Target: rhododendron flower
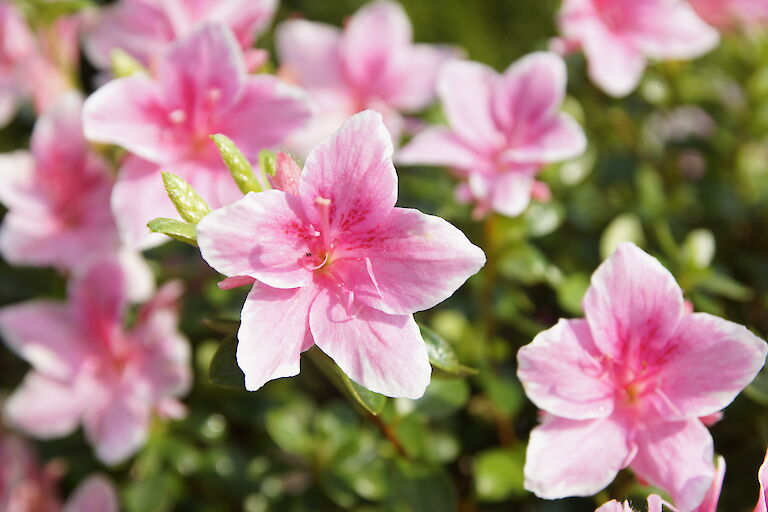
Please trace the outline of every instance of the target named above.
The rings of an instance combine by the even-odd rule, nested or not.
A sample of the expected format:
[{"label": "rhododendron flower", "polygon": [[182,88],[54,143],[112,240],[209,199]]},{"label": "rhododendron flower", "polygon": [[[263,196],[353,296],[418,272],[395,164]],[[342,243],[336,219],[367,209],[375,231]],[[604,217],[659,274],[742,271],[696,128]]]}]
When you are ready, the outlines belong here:
[{"label": "rhododendron flower", "polygon": [[215,209],[242,197],[209,136],[220,132],[232,139],[249,159],[256,160],[259,150],[278,145],[289,133],[305,123],[310,113],[301,92],[270,75],[247,75],[241,52],[230,30],[220,25],[207,25],[171,46],[159,64],[156,77],[139,74],[112,81],[98,90],[85,102],[84,125],[86,137],[94,141],[117,144],[132,152],[136,156],[127,159],[120,172],[112,199],[113,210],[125,242],[131,246],[145,248],[163,240],[162,236],[150,237],[145,223],[157,217],[175,217],[175,211],[165,193],[160,174],[161,170],[173,172],[191,183]]},{"label": "rhododendron flower", "polygon": [[248,196],[208,215],[198,223],[198,241],[203,258],[215,269],[241,284],[256,280],[242,310],[237,357],[248,390],[255,390],[271,379],[296,375],[299,371],[299,354],[316,344],[355,381],[369,389],[389,396],[420,397],[428,384],[431,370],[424,343],[411,313],[432,307],[450,296],[470,276],[477,272],[486,261],[483,252],[447,221],[412,209],[396,208],[397,176],[391,160],[393,143],[379,113],[364,110],[347,121],[336,134],[309,153],[295,194],[275,189]]},{"label": "rhododendron flower", "polygon": [[9,512],[114,512],[119,510],[116,493],[113,486],[105,477],[97,475],[90,476],[77,487],[63,509],[56,488],[60,472],[53,463],[41,468],[30,445],[23,439],[10,435],[1,435],[0,440],[0,460],[4,461],[0,469],[0,511]]},{"label": "rhododendron flower", "polygon": [[535,177],[542,165],[578,156],[586,149],[586,139],[580,126],[568,115],[560,111],[566,89],[566,70],[562,59],[555,54],[540,52],[531,54],[511,65],[503,75],[478,62],[452,61],[445,64],[438,78],[438,92],[450,127],[431,127],[419,134],[399,152],[397,159],[400,163],[450,166],[468,182],[460,188],[461,197],[478,202],[477,216],[491,209],[506,215],[518,215],[527,207],[536,184]]},{"label": "rhododendron flower", "polygon": [[319,142],[334,132],[349,116],[368,108],[381,112],[394,140],[398,140],[404,124],[400,111],[418,111],[426,107],[434,97],[435,80],[439,66],[447,59],[458,55],[458,50],[448,47],[412,43],[412,26],[401,5],[391,1],[379,0],[370,3],[360,9],[351,17],[343,31],[330,25],[302,20],[290,20],[279,24],[276,35],[282,76],[307,90],[312,100],[315,111],[313,121],[308,127],[289,139],[288,146],[300,155],[305,155]]},{"label": "rhododendron flower", "polygon": [[681,290],[670,273],[655,259],[627,241],[596,270],[583,302],[586,319],[566,320],[541,333],[518,353],[518,375],[530,399],[548,414],[542,424],[531,432],[525,468],[526,488],[547,499],[579,495],[593,495],[610,483],[620,469],[630,466],[639,478],[667,491],[681,512],[690,512],[702,503],[715,475],[712,437],[699,419],[723,409],[753,379],[766,360],[767,344],[742,326],[704,313],[685,312]]},{"label": "rhododendron flower", "polygon": [[0,228],[0,254],[14,265],[54,266],[64,270],[71,270],[99,254],[116,252],[121,248],[116,226],[109,208],[113,179],[105,162],[90,150],[82,134],[81,112],[82,100],[79,95],[73,92],[63,98],[51,109],[38,119],[31,140],[31,152],[19,151],[0,156],[0,201],[9,209]]},{"label": "rhododendron flower", "polygon": [[81,21],[79,16],[61,17],[49,25],[38,30],[37,34],[33,33],[22,16],[11,2],[0,2],[0,127],[4,126],[13,116],[21,103],[28,99],[32,99],[36,110],[41,113],[58,100],[60,96],[74,88],[79,56],[78,40]]},{"label": "rhododendron flower", "polygon": [[721,30],[730,30],[742,26],[756,26],[768,23],[768,3],[764,0],[690,0],[695,11],[704,21]]},{"label": "rhododendron flower", "polygon": [[581,47],[587,56],[589,75],[592,81],[610,95],[618,97],[625,96],[635,89],[641,78],[648,59],[668,60],[673,59],[692,59],[700,56],[714,48],[718,41],[718,33],[700,19],[686,0],[565,0],[559,16],[559,25],[567,48]]},{"label": "rhododendron flower", "polygon": [[277,7],[277,0],[120,0],[116,4],[101,11],[99,20],[95,23],[86,40],[86,49],[89,59],[99,68],[109,68],[112,50],[119,49],[126,52],[146,66],[151,67],[171,43],[190,34],[207,22],[220,23],[232,29],[239,45],[249,58],[257,56],[259,51],[251,48],[257,36],[267,27]]},{"label": "rhododendron flower", "polygon": [[120,263],[111,258],[98,260],[74,276],[70,284],[69,302],[65,303],[48,300],[39,300],[8,306],[0,310],[0,331],[9,347],[33,367],[19,387],[5,403],[5,414],[9,424],[31,435],[45,439],[68,435],[82,423],[86,437],[93,446],[99,459],[108,464],[118,463],[133,454],[145,441],[153,412],[168,414],[178,413],[181,407],[175,399],[187,392],[190,382],[188,343],[177,330],[176,302],[180,292],[178,283],[168,283],[138,311],[135,323],[129,330],[124,328],[129,283]]}]

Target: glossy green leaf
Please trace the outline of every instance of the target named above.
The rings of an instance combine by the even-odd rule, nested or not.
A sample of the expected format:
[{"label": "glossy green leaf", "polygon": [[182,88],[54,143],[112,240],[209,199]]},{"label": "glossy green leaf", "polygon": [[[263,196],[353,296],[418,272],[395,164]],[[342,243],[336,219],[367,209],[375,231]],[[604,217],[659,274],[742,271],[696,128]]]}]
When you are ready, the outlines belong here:
[{"label": "glossy green leaf", "polygon": [[236,389],[244,389],[245,376],[239,367],[236,359],[237,341],[236,336],[230,336],[221,341],[211,361],[209,369],[209,377],[210,381],[219,386]]},{"label": "glossy green leaf", "polygon": [[196,235],[196,229],[194,225],[176,219],[162,218],[155,218],[146,225],[152,232],[164,234],[176,240],[186,243],[190,245],[197,246]]},{"label": "glossy green leaf", "polygon": [[495,502],[504,501],[514,496],[520,496],[525,495],[523,470],[525,457],[523,446],[513,449],[500,448],[487,450],[477,455],[474,464],[474,481],[476,494],[481,501],[488,502]]},{"label": "glossy green leaf", "polygon": [[211,211],[207,204],[196,190],[187,182],[182,178],[174,174],[167,172],[163,172],[162,175],[163,182],[167,193],[182,218],[189,223],[196,224],[206,215]]}]

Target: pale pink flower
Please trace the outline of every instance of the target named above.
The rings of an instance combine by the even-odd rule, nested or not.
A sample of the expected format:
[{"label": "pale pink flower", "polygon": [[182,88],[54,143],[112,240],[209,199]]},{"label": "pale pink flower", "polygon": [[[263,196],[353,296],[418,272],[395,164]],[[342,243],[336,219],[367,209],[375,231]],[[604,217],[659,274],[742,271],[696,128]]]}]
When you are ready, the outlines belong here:
[{"label": "pale pink flower", "polygon": [[549,415],[531,434],[525,467],[526,487],[545,499],[594,494],[609,484],[620,469],[630,466],[639,478],[667,491],[681,512],[690,512],[702,503],[715,475],[712,437],[699,419],[725,408],[763,367],[768,346],[743,326],[703,313],[686,313],[681,290],[670,273],[655,259],[627,241],[596,270],[583,302],[586,319],[564,320],[540,334],[518,353],[518,375],[530,399]]},{"label": "pale pink flower", "polygon": [[0,509],[4,512],[118,512],[119,509],[115,490],[109,480],[99,475],[91,475],[77,487],[63,508],[56,488],[62,470],[54,463],[41,467],[32,448],[27,441],[12,435],[2,434],[0,438],[0,459],[3,463],[0,467]]},{"label": "pale pink flower", "polygon": [[259,51],[251,48],[256,38],[269,25],[277,6],[277,0],[121,0],[114,5],[101,10],[99,17],[87,36],[85,46],[89,59],[98,67],[104,69],[109,68],[113,49],[121,49],[146,66],[152,67],[171,43],[192,33],[205,23],[220,23],[232,29],[239,45],[249,60]]},{"label": "pale pink flower", "polygon": [[91,140],[119,145],[132,152],[120,171],[112,198],[112,208],[125,243],[132,247],[145,248],[160,242],[164,237],[149,236],[146,223],[156,217],[175,217],[175,211],[163,188],[160,171],[170,171],[189,181],[215,209],[242,197],[209,136],[220,132],[232,139],[250,160],[257,160],[259,150],[278,145],[288,134],[308,121],[309,111],[301,91],[268,75],[247,75],[241,51],[230,30],[221,25],[206,25],[189,36],[171,45],[160,62],[155,77],[139,74],[109,82],[86,100],[83,116],[86,137]]},{"label": "pale pink flower", "polygon": [[78,94],[73,92],[61,99],[57,104],[38,119],[31,140],[31,152],[21,151],[0,155],[0,200],[8,209],[0,231],[0,255],[14,265],[53,266],[63,270],[71,270],[95,255],[119,250],[120,244],[116,226],[109,209],[113,179],[105,162],[90,149],[82,134],[81,112],[82,100]]},{"label": "pale pink flower", "polygon": [[277,189],[249,195],[237,202],[207,215],[198,225],[198,240],[203,258],[215,269],[227,276],[245,276],[231,285],[256,280],[242,310],[237,357],[248,390],[255,390],[271,379],[296,375],[299,371],[299,354],[316,344],[354,380],[369,389],[389,396],[420,397],[428,384],[431,372],[425,345],[411,313],[432,307],[448,297],[485,263],[485,255],[456,228],[441,218],[394,206],[397,198],[397,176],[391,161],[393,143],[379,113],[364,110],[347,121],[336,134],[313,150],[307,158],[295,195]]},{"label": "pale pink flower", "polygon": [[585,52],[588,62],[588,70],[591,80],[607,93],[617,97],[625,96],[634,90],[640,81],[648,59],[661,60],[690,59],[698,57],[713,49],[718,42],[718,33],[700,19],[686,0],[565,0],[558,19],[561,32],[566,41],[564,47],[573,48],[576,44]]},{"label": "pale pink flower", "polygon": [[[621,503],[615,500],[612,500],[598,508],[595,512],[635,512],[627,501]],[[663,500],[657,495],[650,495],[647,500],[647,512],[662,512]]]},{"label": "pale pink flower", "polygon": [[87,438],[101,461],[115,465],[135,453],[145,442],[153,412],[167,410],[167,405],[186,392],[190,384],[189,349],[186,339],[178,332],[176,304],[180,291],[178,283],[170,283],[161,288],[154,297],[139,310],[133,327],[126,329],[124,325],[128,296],[128,277],[119,262],[110,258],[96,261],[75,275],[70,284],[69,300],[65,303],[49,300],[37,300],[5,307],[0,312],[0,331],[9,347],[33,367],[5,405],[5,416],[10,425],[33,436],[46,439],[68,435],[82,423]]},{"label": "pale pink flower", "polygon": [[0,127],[5,125],[12,118],[25,95],[25,89],[22,72],[22,64],[35,53],[35,42],[30,30],[23,18],[11,2],[0,2]]},{"label": "pale pink flower", "polygon": [[768,24],[768,3],[764,0],[690,0],[695,11],[704,21],[721,30],[730,30],[740,27],[750,27]]},{"label": "pale pink flower", "polygon": [[476,215],[480,216],[491,209],[503,214],[513,216],[523,212],[537,188],[535,177],[542,165],[575,157],[586,149],[586,139],[580,126],[568,115],[560,111],[566,88],[566,69],[562,58],[552,53],[541,52],[531,54],[511,65],[503,75],[480,63],[454,60],[443,65],[438,80],[438,91],[449,126],[429,128],[419,134],[397,154],[398,163],[421,165],[438,165],[451,167],[467,182],[459,189],[460,197],[479,203]]},{"label": "pale pink flower", "polygon": [[768,512],[768,449],[767,451],[764,460],[758,471],[758,478],[760,489],[759,497],[754,512]]},{"label": "pale pink flower", "polygon": [[458,56],[458,49],[442,46],[412,43],[412,26],[400,3],[384,0],[377,0],[366,5],[353,14],[343,30],[330,25],[302,20],[290,20],[279,24],[276,35],[282,76],[307,90],[313,102],[314,112],[313,122],[308,127],[289,139],[288,145],[296,154],[305,155],[319,142],[334,132],[350,116],[369,107],[382,113],[394,140],[398,141],[404,122],[400,112],[421,111],[432,101],[438,68],[447,58]]}]

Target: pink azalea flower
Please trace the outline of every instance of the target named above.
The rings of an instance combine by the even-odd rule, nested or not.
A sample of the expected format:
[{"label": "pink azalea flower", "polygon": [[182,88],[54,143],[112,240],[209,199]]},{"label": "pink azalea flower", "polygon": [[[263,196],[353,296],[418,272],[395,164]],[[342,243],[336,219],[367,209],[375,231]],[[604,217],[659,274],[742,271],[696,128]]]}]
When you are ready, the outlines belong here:
[{"label": "pink azalea flower", "polygon": [[97,475],[90,476],[78,486],[63,508],[56,489],[56,485],[60,475],[60,471],[53,462],[41,468],[30,445],[23,439],[10,435],[1,435],[0,440],[0,458],[3,462],[0,472],[0,510],[7,512],[115,512],[119,510],[115,489],[105,477]]},{"label": "pink azalea flower", "polygon": [[768,451],[767,449],[765,458],[758,472],[758,479],[760,487],[760,494],[754,512],[768,512]]},{"label": "pink azalea flower", "polygon": [[768,24],[768,3],[764,0],[690,0],[695,11],[704,21],[721,30],[731,30],[741,26],[755,26]]},{"label": "pink azalea flower", "polygon": [[186,392],[190,384],[189,349],[187,342],[177,330],[176,304],[180,291],[178,283],[170,283],[161,288],[153,298],[139,310],[135,324],[131,329],[124,329],[124,318],[128,301],[128,276],[117,261],[110,258],[96,261],[76,275],[71,283],[68,303],[38,300],[5,307],[0,312],[0,331],[9,347],[31,365],[32,369],[5,405],[5,415],[11,425],[31,435],[44,439],[67,436],[81,424],[99,459],[108,464],[120,463],[139,449],[145,441],[153,411],[166,411],[169,404]]},{"label": "pink azalea flower", "polygon": [[655,259],[627,241],[596,270],[583,302],[586,319],[564,320],[540,334],[518,353],[518,375],[530,399],[549,416],[531,433],[525,468],[526,488],[547,499],[595,494],[610,483],[620,469],[630,466],[639,478],[668,492],[681,512],[690,512],[702,503],[715,475],[712,437],[699,418],[724,409],[753,378],[764,364],[768,346],[743,326],[703,313],[686,313],[681,290],[670,273]]},{"label": "pink azalea flower", "polygon": [[9,209],[0,228],[0,254],[14,265],[54,266],[63,270],[72,270],[84,261],[101,254],[118,251],[120,247],[119,236],[109,208],[113,179],[105,162],[90,150],[83,136],[81,119],[82,101],[79,95],[73,92],[63,98],[51,109],[38,119],[31,139],[31,152],[19,151],[0,156],[0,201]]},{"label": "pink azalea flower", "polygon": [[386,0],[378,0],[365,5],[352,16],[343,30],[330,25],[302,20],[289,20],[279,25],[276,35],[282,76],[307,90],[313,102],[315,114],[311,125],[289,139],[288,144],[291,149],[302,156],[307,154],[316,144],[334,132],[350,116],[369,107],[382,113],[394,140],[398,140],[404,124],[400,111],[418,111],[426,107],[434,97],[435,80],[439,66],[447,59],[459,55],[455,48],[413,43],[411,24],[401,4]]},{"label": "pink azalea flower", "polygon": [[171,43],[192,33],[205,23],[220,23],[232,29],[239,45],[248,57],[253,57],[259,51],[251,48],[256,38],[269,25],[277,6],[277,0],[120,0],[116,4],[101,11],[100,16],[88,35],[85,46],[89,59],[98,67],[104,69],[109,68],[113,49],[121,49],[148,67],[152,67]]},{"label": "pink azalea flower", "polygon": [[[621,503],[615,500],[612,500],[598,508],[595,512],[635,512],[627,501]],[[662,512],[662,506],[664,503],[662,499],[657,495],[650,495],[647,500],[648,506],[648,512]]]},{"label": "pink azalea flower", "polygon": [[296,195],[275,189],[248,196],[207,216],[198,224],[198,241],[203,258],[216,270],[228,276],[245,276],[256,280],[242,311],[237,357],[248,390],[255,390],[271,379],[296,375],[299,371],[299,354],[315,344],[332,358],[354,380],[369,389],[389,396],[420,397],[428,384],[431,371],[425,347],[412,313],[432,307],[450,296],[470,276],[477,272],[486,261],[483,252],[447,221],[410,209],[396,208],[397,176],[391,160],[393,144],[380,114],[366,110],[347,121],[336,134],[313,150],[306,160]]},{"label": "pink azalea flower", "polygon": [[35,41],[25,21],[11,2],[0,2],[0,127],[5,125],[12,118],[24,96],[25,89],[20,65],[35,52]]},{"label": "pink azalea flower", "polygon": [[559,19],[560,30],[567,42],[566,47],[580,46],[587,56],[589,75],[592,81],[610,95],[620,97],[629,94],[639,83],[648,59],[668,60],[673,59],[692,59],[700,56],[714,48],[718,41],[718,34],[698,17],[688,2],[684,0],[565,0]]},{"label": "pink azalea flower", "polygon": [[541,52],[531,54],[511,65],[503,75],[480,63],[461,61],[450,61],[442,67],[438,81],[438,92],[450,127],[431,127],[419,134],[399,152],[397,160],[401,163],[419,165],[439,165],[451,167],[468,182],[459,190],[464,198],[478,202],[478,216],[491,209],[503,214],[513,216],[523,212],[537,188],[535,177],[542,165],[575,157],[586,149],[586,139],[580,126],[568,115],[559,111],[566,89],[566,68],[561,58],[555,54]]},{"label": "pink azalea flower", "polygon": [[156,217],[175,217],[175,211],[165,192],[160,175],[161,170],[171,171],[190,182],[215,209],[242,197],[221,159],[214,143],[209,138],[210,134],[221,133],[231,138],[250,160],[255,160],[260,150],[278,145],[288,134],[305,123],[310,115],[301,92],[270,75],[247,75],[242,55],[230,30],[220,25],[206,25],[189,36],[171,45],[159,64],[156,76],[136,75],[112,81],[99,89],[85,102],[84,115],[85,136],[90,140],[122,146],[134,154],[126,160],[120,172],[112,198],[113,210],[125,243],[133,247],[145,248],[161,242],[165,238],[149,235],[146,223]]}]

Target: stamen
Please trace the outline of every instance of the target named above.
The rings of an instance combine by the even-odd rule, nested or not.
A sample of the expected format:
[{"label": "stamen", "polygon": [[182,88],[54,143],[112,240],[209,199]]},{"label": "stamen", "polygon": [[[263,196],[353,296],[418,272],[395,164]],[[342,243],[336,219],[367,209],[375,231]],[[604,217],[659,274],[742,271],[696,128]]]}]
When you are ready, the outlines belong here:
[{"label": "stamen", "polygon": [[384,298],[377,281],[373,271],[371,259],[369,257],[365,257],[366,267],[368,273],[380,298]]},{"label": "stamen", "polygon": [[331,200],[323,197],[317,197],[315,201],[319,210],[321,218],[321,231],[323,238],[323,242],[326,253],[330,251],[331,247],[330,234],[330,212]]}]

